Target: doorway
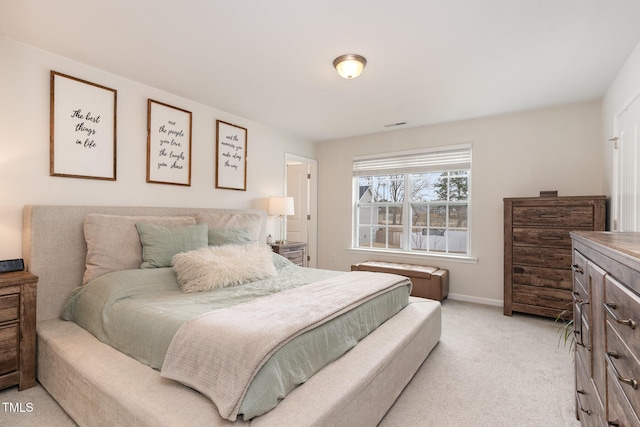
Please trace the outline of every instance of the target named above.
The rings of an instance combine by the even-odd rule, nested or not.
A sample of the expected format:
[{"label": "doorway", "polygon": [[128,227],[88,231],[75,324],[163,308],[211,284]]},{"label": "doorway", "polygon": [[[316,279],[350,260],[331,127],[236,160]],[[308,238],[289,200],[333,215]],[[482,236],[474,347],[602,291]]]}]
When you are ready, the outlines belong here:
[{"label": "doorway", "polygon": [[285,195],[294,198],[294,215],[288,216],[287,221],[286,240],[308,243],[308,267],[317,268],[317,160],[306,158],[290,154],[285,154],[285,180],[286,184]]},{"label": "doorway", "polygon": [[640,96],[638,96],[615,117],[614,130],[616,137],[612,139],[614,149],[612,212],[612,230],[617,231],[640,231],[640,199],[638,195],[640,188],[638,169],[640,165],[640,137],[639,133],[640,119]]}]

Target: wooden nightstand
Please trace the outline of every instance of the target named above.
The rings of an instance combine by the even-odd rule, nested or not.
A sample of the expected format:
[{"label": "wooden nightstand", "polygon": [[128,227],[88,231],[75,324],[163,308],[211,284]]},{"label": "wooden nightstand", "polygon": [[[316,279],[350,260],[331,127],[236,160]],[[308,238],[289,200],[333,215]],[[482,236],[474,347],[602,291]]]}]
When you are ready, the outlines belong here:
[{"label": "wooden nightstand", "polygon": [[306,267],[308,262],[307,253],[307,243],[301,242],[295,242],[287,241],[284,243],[274,243],[270,245],[273,251],[278,254],[286,258],[295,264],[302,267]]},{"label": "wooden nightstand", "polygon": [[22,390],[35,386],[36,379],[36,298],[38,277],[25,271],[6,273],[0,273],[0,389],[16,385]]}]

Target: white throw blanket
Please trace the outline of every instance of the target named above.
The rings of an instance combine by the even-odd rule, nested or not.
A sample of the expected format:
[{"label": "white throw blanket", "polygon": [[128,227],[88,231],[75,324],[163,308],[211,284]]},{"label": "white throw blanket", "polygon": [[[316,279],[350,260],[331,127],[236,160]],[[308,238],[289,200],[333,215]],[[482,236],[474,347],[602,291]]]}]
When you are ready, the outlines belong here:
[{"label": "white throw blanket", "polygon": [[242,304],[204,314],[185,323],[175,335],[165,357],[161,372],[162,376],[185,384],[201,392],[214,402],[223,418],[235,421],[242,401],[252,379],[271,355],[293,338],[372,299],[382,293],[411,283],[406,278],[392,274],[365,272],[349,272],[331,279],[321,281],[285,291]]}]

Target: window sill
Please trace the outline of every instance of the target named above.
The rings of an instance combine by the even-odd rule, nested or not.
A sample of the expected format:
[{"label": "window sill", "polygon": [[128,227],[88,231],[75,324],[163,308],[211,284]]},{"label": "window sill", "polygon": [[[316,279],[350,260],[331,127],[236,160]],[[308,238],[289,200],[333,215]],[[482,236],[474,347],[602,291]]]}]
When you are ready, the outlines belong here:
[{"label": "window sill", "polygon": [[391,250],[379,249],[355,248],[350,248],[346,251],[350,253],[382,254],[386,256],[406,259],[425,260],[433,259],[433,260],[464,263],[477,264],[478,258],[473,257],[466,255],[436,254],[431,253],[427,254],[412,252],[407,252]]}]

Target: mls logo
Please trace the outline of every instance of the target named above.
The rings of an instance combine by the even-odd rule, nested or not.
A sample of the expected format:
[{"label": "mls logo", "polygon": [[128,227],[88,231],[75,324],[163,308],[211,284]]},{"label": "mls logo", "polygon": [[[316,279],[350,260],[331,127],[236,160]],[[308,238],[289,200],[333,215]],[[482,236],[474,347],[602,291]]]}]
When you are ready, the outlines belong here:
[{"label": "mls logo", "polygon": [[31,413],[33,410],[33,405],[31,402],[25,403],[17,402],[19,403],[6,402],[2,402],[2,408],[5,413]]}]

